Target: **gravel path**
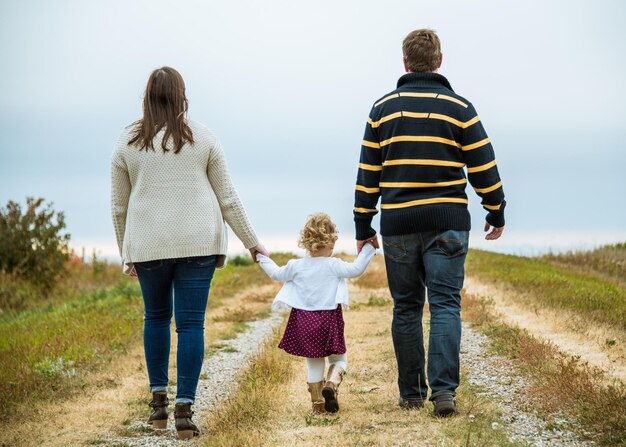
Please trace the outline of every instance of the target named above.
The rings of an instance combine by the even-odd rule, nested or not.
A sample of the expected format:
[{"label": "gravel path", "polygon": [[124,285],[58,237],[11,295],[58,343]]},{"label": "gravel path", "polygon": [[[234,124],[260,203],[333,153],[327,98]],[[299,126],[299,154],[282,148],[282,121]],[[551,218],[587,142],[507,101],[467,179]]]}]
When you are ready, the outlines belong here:
[{"label": "gravel path", "polygon": [[[546,447],[569,446],[573,447],[592,446],[597,445],[592,441],[581,440],[568,427],[576,426],[575,422],[562,415],[553,416],[548,423],[529,410],[533,405],[531,399],[524,394],[529,385],[509,359],[488,353],[489,338],[472,329],[469,324],[464,323],[463,332],[461,358],[462,364],[465,368],[469,384],[479,389],[478,395],[497,402],[502,412],[501,424],[495,423],[492,428],[506,430],[511,440],[532,446]],[[234,339],[219,342],[226,348],[208,358],[203,366],[194,407],[197,422],[205,419],[206,413],[215,410],[221,401],[236,392],[238,385],[237,380],[241,372],[245,370],[254,356],[284,318],[281,314],[273,314],[266,319],[248,323],[251,328]],[[161,435],[155,435],[150,425],[143,421],[134,422],[129,426],[130,432],[136,432],[137,436],[127,437],[110,436],[100,440],[111,446],[138,446],[145,447],[158,446],[169,447],[190,445],[189,441],[179,441],[174,428],[173,411],[171,411],[167,432]]]},{"label": "gravel path", "polygon": [[553,415],[549,423],[538,417],[535,413],[528,410],[534,405],[525,390],[530,386],[509,359],[488,353],[489,341],[488,337],[473,330],[468,324],[464,323],[462,340],[461,363],[466,369],[470,386],[477,386],[480,391],[476,394],[497,402],[502,412],[501,424],[494,423],[493,429],[503,429],[507,431],[511,440],[534,446],[544,447],[563,446],[590,446],[597,445],[592,441],[581,441],[578,436],[567,428],[577,426],[576,422],[562,415]]},{"label": "gravel path", "polygon": [[[198,423],[205,418],[207,412],[213,411],[223,400],[234,393],[238,387],[237,379],[273,332],[283,320],[283,315],[274,313],[269,318],[248,323],[250,329],[231,340],[220,341],[221,345],[226,348],[208,358],[203,365],[193,410],[195,412],[194,421]],[[171,404],[167,431],[163,434],[156,435],[149,424],[144,421],[133,422],[129,427],[130,431],[137,432],[137,436],[129,437],[108,437],[100,440],[111,446],[137,446],[148,447],[161,446],[168,447],[190,445],[190,441],[179,441],[174,426],[173,409]],[[175,395],[175,387],[171,387],[170,396]]]}]

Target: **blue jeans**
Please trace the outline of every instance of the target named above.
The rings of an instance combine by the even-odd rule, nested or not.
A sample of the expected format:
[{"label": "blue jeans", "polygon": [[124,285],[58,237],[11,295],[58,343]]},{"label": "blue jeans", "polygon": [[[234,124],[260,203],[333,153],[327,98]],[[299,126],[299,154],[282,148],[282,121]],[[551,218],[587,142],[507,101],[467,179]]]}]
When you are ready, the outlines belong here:
[{"label": "blue jeans", "polygon": [[398,367],[398,384],[401,399],[426,401],[428,388],[424,371],[425,359],[422,320],[425,297],[427,289],[430,314],[430,331],[428,357],[428,383],[431,389],[431,400],[442,394],[454,395],[459,383],[459,361],[461,330],[461,291],[464,279],[464,263],[468,248],[469,231],[445,230],[439,231],[428,231],[405,235],[383,237],[384,252],[389,288],[394,301],[392,335]]},{"label": "blue jeans", "polygon": [[165,259],[135,263],[136,270],[141,288],[145,307],[144,318],[144,347],[151,392],[166,391],[168,383],[168,370],[170,346],[170,327],[173,310],[178,334],[177,363],[177,388],[176,403],[193,403],[204,357],[204,321],[210,286],[216,266],[217,255],[185,258]]}]

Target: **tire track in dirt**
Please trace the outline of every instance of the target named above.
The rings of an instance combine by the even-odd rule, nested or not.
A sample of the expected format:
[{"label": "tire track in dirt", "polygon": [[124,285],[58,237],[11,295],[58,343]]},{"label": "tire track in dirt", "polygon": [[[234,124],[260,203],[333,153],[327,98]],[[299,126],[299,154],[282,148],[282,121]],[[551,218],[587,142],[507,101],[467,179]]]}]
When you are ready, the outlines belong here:
[{"label": "tire track in dirt", "polygon": [[527,298],[511,289],[483,283],[477,277],[467,277],[465,281],[465,288],[467,293],[493,299],[494,307],[497,314],[505,323],[527,329],[533,336],[552,343],[560,350],[574,357],[578,357],[584,362],[603,371],[611,378],[626,382],[626,334],[614,328],[592,322],[566,310],[554,310],[533,305]]}]

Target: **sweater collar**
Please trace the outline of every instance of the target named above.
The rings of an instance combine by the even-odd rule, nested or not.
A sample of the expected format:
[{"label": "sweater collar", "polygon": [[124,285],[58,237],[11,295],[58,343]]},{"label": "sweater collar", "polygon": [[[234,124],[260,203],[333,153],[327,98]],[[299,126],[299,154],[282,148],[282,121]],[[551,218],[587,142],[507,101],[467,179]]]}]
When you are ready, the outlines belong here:
[{"label": "sweater collar", "polygon": [[439,88],[444,87],[452,91],[453,90],[448,80],[443,76],[437,73],[429,72],[411,72],[400,77],[397,84],[397,88],[404,87],[422,87]]}]

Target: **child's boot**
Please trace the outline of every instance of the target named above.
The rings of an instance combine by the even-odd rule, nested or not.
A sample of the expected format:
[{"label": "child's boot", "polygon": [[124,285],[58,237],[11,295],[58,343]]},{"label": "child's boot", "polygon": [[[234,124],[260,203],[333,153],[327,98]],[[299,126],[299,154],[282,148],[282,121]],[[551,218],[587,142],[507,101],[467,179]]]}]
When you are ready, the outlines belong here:
[{"label": "child's boot", "polygon": [[342,379],[345,374],[345,370],[336,364],[332,364],[329,368],[326,381],[322,390],[322,394],[325,401],[325,411],[334,413],[339,410],[339,406],[337,398],[338,394],[338,388],[342,381]]},{"label": "child's boot", "polygon": [[167,428],[168,414],[167,407],[169,402],[167,396],[167,392],[154,392],[152,394],[153,398],[149,405],[152,409],[152,412],[149,418],[148,423],[152,425],[156,429],[162,430]]},{"label": "child's boot", "polygon": [[313,383],[308,383],[308,390],[311,396],[312,408],[313,412],[318,413],[325,413],[325,403],[324,398],[322,394],[322,388],[324,385],[324,381]]}]

